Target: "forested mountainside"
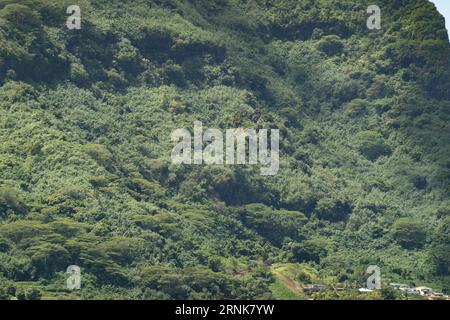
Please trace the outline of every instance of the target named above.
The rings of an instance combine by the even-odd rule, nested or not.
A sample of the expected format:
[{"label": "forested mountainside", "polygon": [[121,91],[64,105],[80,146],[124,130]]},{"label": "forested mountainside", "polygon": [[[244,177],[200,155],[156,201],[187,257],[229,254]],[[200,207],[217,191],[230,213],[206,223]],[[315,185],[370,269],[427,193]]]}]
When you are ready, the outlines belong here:
[{"label": "forested mountainside", "polygon": [[[307,299],[303,288],[309,284],[325,284],[329,290],[315,294],[316,299],[387,299],[403,297],[397,292],[387,289],[390,282],[430,286],[435,290],[450,294],[450,48],[443,18],[427,0],[285,0],[76,0],[81,10],[81,29],[67,29],[67,7],[75,1],[47,0],[0,0],[0,299]],[[205,128],[263,128],[280,130],[280,171],[274,176],[261,176],[257,165],[173,165],[171,132],[178,128],[192,129],[194,121],[202,121]],[[380,266],[383,289],[362,296],[356,289],[366,285],[368,265]],[[68,265],[81,267],[82,290],[69,291],[66,287]],[[382,23],[380,31],[367,29],[368,5],[380,6]]]}]

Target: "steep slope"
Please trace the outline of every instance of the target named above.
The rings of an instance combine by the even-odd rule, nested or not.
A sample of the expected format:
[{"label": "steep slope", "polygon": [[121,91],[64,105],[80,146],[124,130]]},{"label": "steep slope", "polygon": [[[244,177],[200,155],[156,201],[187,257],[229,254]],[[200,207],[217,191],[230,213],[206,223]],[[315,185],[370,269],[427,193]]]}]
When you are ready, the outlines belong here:
[{"label": "steep slope", "polygon": [[[0,298],[95,298],[166,299],[245,298],[269,298],[276,276],[271,275],[271,263],[308,263],[324,280],[350,286],[365,285],[365,268],[372,263],[381,266],[383,283],[429,284],[439,291],[450,291],[449,271],[450,85],[449,45],[443,19],[427,0],[378,0],[382,15],[382,30],[369,30],[366,26],[368,1],[339,0],[191,0],[112,0],[80,1],[82,29],[68,30],[66,9],[72,2],[52,0],[0,0]],[[280,173],[271,177],[261,176],[256,166],[183,166],[171,164],[171,132],[178,128],[192,129],[194,121],[202,121],[205,128],[280,128]],[[72,294],[65,290],[66,268],[74,263],[82,268],[83,289]]]}]

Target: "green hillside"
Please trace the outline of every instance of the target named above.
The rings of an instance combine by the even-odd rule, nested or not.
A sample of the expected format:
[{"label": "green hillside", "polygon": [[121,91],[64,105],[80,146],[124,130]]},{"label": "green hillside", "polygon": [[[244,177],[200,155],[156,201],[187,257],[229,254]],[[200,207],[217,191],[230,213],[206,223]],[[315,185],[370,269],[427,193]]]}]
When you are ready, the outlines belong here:
[{"label": "green hillside", "polygon": [[[450,47],[443,18],[428,0],[377,0],[382,16],[382,29],[370,30],[366,27],[368,0],[76,0],[81,9],[81,30],[66,28],[67,8],[74,1],[48,0],[0,0],[0,299],[306,299],[301,288],[314,282],[349,289],[345,293],[328,292],[318,298],[367,298],[354,290],[365,285],[367,265],[379,265],[384,288],[391,282],[430,286],[436,291],[450,294]],[[171,132],[179,127],[192,130],[194,121],[202,121],[205,128],[280,129],[280,170],[276,176],[262,176],[257,165],[174,165],[171,160]],[[66,290],[67,266],[79,265],[82,272],[82,290]],[[392,292],[385,290],[368,297],[378,299],[392,298]]]}]

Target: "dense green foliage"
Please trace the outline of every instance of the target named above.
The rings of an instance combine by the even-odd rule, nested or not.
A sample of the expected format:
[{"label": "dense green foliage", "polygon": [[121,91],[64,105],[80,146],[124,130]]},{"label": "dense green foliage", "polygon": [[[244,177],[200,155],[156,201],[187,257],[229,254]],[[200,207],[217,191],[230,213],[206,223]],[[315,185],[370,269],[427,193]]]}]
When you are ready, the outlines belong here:
[{"label": "dense green foliage", "polygon": [[[368,1],[344,0],[153,0],[78,0],[82,13],[82,30],[68,30],[65,25],[68,0],[0,0],[0,299],[111,299],[304,298],[290,280],[304,284],[317,282],[353,288],[348,293],[325,292],[317,298],[355,298],[354,288],[365,285],[365,268],[372,263],[381,266],[383,285],[393,282],[432,286],[436,290],[450,293],[449,223],[450,191],[450,48],[443,19],[427,0],[378,0],[382,13],[382,30],[366,29]],[[272,177],[261,176],[256,166],[177,166],[170,162],[171,132],[177,128],[192,128],[195,119],[212,128],[280,128],[280,173]],[[82,290],[66,291],[66,267],[75,264],[82,268]],[[370,298],[392,298],[391,292],[384,291]]]}]

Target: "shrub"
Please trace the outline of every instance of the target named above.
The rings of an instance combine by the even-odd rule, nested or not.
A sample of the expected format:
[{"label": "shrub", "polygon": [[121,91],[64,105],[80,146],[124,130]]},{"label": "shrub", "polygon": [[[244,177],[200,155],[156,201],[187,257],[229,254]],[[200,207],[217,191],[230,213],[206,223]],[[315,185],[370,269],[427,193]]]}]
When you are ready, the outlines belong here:
[{"label": "shrub", "polygon": [[278,210],[274,210],[262,204],[250,204],[245,206],[245,209],[241,216],[243,223],[248,227],[255,230],[263,237],[274,244],[274,245],[281,246],[285,238],[299,239],[298,229],[305,224],[307,219],[303,213],[296,211]]},{"label": "shrub", "polygon": [[28,288],[30,289],[22,290],[18,291],[17,295],[17,299],[20,300],[40,300],[42,296],[42,294],[39,289],[33,288]]},{"label": "shrub", "polygon": [[325,53],[330,56],[335,55],[336,55],[342,52],[343,48],[343,44],[339,36],[334,35],[330,35],[323,37],[317,44],[317,49]]},{"label": "shrub", "polygon": [[321,198],[318,202],[316,206],[315,211],[320,219],[331,221],[335,222],[344,220],[350,214],[352,210],[350,205],[347,200],[341,199],[325,198]]},{"label": "shrub", "polygon": [[384,155],[389,155],[391,152],[390,148],[385,144],[382,136],[376,132],[372,131],[366,131],[359,133],[357,137],[358,139],[357,143],[360,153],[369,160],[373,161]]},{"label": "shrub", "polygon": [[11,188],[4,187],[0,187],[0,217],[5,218],[9,215],[7,214],[11,212],[13,213],[24,214],[29,210],[25,204],[21,199],[17,191]]},{"label": "shrub", "polygon": [[135,199],[148,201],[151,200],[155,201],[160,200],[165,196],[165,190],[158,184],[154,182],[143,179],[127,179],[125,183],[127,187],[131,192],[132,195]]},{"label": "shrub", "polygon": [[395,240],[403,247],[409,249],[422,247],[426,239],[426,232],[424,226],[419,222],[413,219],[405,218],[401,218],[394,223],[392,227],[392,234]]},{"label": "shrub", "polygon": [[313,240],[307,240],[301,243],[296,243],[291,246],[291,250],[293,258],[294,258],[295,262],[304,262],[313,261],[319,263],[321,258],[326,257],[328,250],[328,245],[329,245],[328,241],[320,239],[315,239]]},{"label": "shrub", "polygon": [[130,40],[126,39],[122,39],[118,45],[119,48],[116,53],[114,57],[120,66],[127,71],[131,72],[135,71],[138,66],[139,50],[131,44]]},{"label": "shrub", "polygon": [[69,76],[72,81],[80,85],[85,83],[89,78],[89,74],[88,73],[82,64],[78,63],[72,63],[70,66]]},{"label": "shrub", "polygon": [[367,104],[367,101],[362,99],[355,99],[350,102],[347,105],[345,109],[345,113],[351,117],[355,117],[360,116],[365,113]]},{"label": "shrub", "polygon": [[44,242],[29,247],[26,251],[31,258],[32,262],[38,272],[38,273],[47,275],[52,273],[56,271],[63,271],[69,265],[70,261],[70,254],[65,248],[60,245]]},{"label": "shrub", "polygon": [[0,252],[6,252],[10,250],[11,246],[10,242],[6,239],[4,237],[0,236]]},{"label": "shrub", "polygon": [[3,277],[0,273],[0,301],[3,300],[8,300],[16,294],[16,288],[11,281],[9,281],[3,278]]},{"label": "shrub", "polygon": [[441,276],[450,276],[450,216],[445,216],[442,220],[434,236],[433,243],[430,250],[430,254],[431,260],[433,264],[434,269],[434,273]]},{"label": "shrub", "polygon": [[101,165],[105,167],[110,167],[112,164],[113,156],[112,154],[105,145],[99,144],[89,144],[84,146],[84,151]]}]

